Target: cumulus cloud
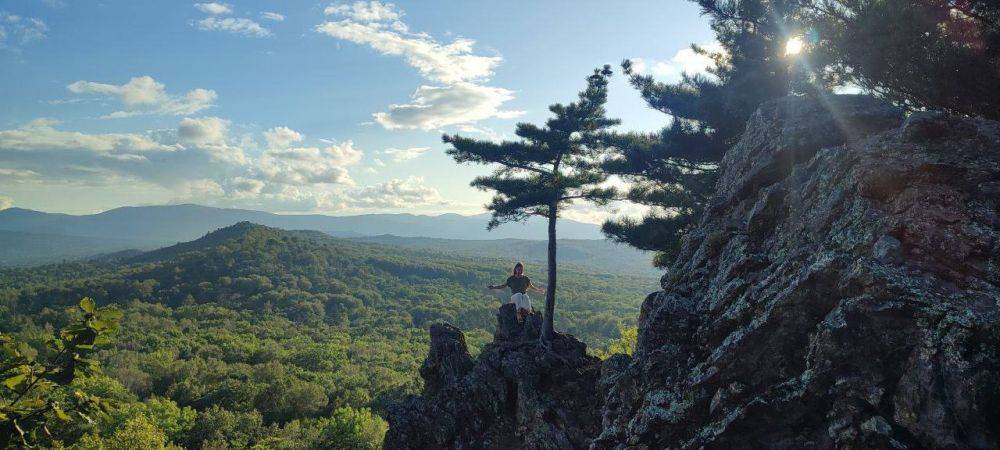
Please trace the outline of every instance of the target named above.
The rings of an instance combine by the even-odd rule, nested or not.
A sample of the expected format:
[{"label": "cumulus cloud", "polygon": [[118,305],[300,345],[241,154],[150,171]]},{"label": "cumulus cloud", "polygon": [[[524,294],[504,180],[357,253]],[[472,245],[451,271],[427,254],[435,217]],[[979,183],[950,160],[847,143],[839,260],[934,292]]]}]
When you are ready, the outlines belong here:
[{"label": "cumulus cloud", "polygon": [[426,186],[423,177],[412,176],[405,179],[393,179],[383,183],[358,189],[351,192],[349,201],[351,205],[360,208],[373,208],[377,209],[392,208],[411,208],[419,206],[436,205],[443,205],[447,203],[436,189]]},{"label": "cumulus cloud", "polygon": [[[225,177],[246,171],[242,150],[219,140],[207,138],[208,134],[182,141],[179,135],[191,127],[179,127],[175,129],[141,133],[86,133],[60,129],[53,121],[41,119],[12,129],[0,130],[0,166],[6,170],[0,176],[0,184],[31,180],[45,183],[56,182],[84,183],[95,186],[119,186],[123,183],[147,183],[172,189],[190,179]],[[202,140],[213,145],[201,145]]]},{"label": "cumulus cloud", "polygon": [[230,14],[233,12],[230,4],[211,2],[209,3],[195,3],[194,6],[198,10],[208,14],[217,15]]},{"label": "cumulus cloud", "polygon": [[[673,57],[666,61],[646,60],[639,58],[632,59],[633,69],[636,73],[652,75],[664,81],[671,82],[680,80],[683,74],[694,75],[698,74],[707,75],[709,69],[714,66],[714,62],[710,57],[697,53],[691,48],[684,48],[675,53]],[[711,53],[724,53],[724,49],[719,42],[712,42],[698,46]]]},{"label": "cumulus cloud", "polygon": [[282,126],[272,128],[264,132],[264,137],[269,149],[277,149],[286,148],[295,143],[303,140],[303,135],[292,129],[287,127]]},{"label": "cumulus cloud", "polygon": [[88,134],[59,130],[53,127],[58,123],[48,119],[37,119],[17,128],[0,131],[0,151],[20,151],[24,152],[50,150],[62,150],[87,151],[107,156],[118,155],[135,155],[148,152],[167,151],[177,150],[177,146],[161,144],[144,135],[138,134]]},{"label": "cumulus cloud", "polygon": [[265,187],[265,183],[263,181],[256,179],[244,177],[236,177],[229,181],[235,193],[239,195],[244,196],[254,196],[261,193]]},{"label": "cumulus cloud", "polygon": [[[67,182],[114,188],[124,185],[157,187],[172,192],[174,200],[226,206],[255,208],[273,211],[340,211],[401,205],[405,207],[442,202],[437,191],[424,187],[421,179],[394,180],[375,186],[358,188],[351,176],[352,170],[363,170],[360,166],[364,153],[351,141],[336,142],[322,147],[301,146],[303,135],[288,127],[272,127],[263,134],[267,143],[260,154],[256,143],[244,136],[235,139],[230,131],[233,126],[228,120],[216,117],[188,117],[180,120],[175,128],[138,133],[97,134],[62,130],[54,121],[41,119],[10,129],[0,129],[0,188],[22,182],[57,183]],[[397,156],[422,150],[403,149]]]},{"label": "cumulus cloud", "polygon": [[413,129],[432,130],[451,125],[469,124],[489,118],[512,118],[522,115],[524,111],[506,111],[500,109],[503,104],[513,98],[513,92],[506,89],[479,85],[472,83],[457,83],[444,86],[420,86],[412,96],[410,103],[389,105],[388,111],[373,114],[375,121],[388,129]]},{"label": "cumulus cloud", "polygon": [[4,11],[0,11],[0,49],[11,49],[15,51],[19,50],[24,45],[43,39],[46,35],[48,28],[46,24],[40,19],[20,16],[8,13]]},{"label": "cumulus cloud", "polygon": [[205,31],[222,31],[246,36],[259,37],[266,37],[271,36],[271,32],[257,22],[253,20],[245,18],[236,18],[230,17],[224,18],[208,17],[195,22],[195,26],[199,29]]},{"label": "cumulus cloud", "polygon": [[413,147],[404,149],[394,148],[388,148],[381,152],[392,158],[393,162],[403,162],[416,159],[430,149],[429,147]]},{"label": "cumulus cloud", "polygon": [[401,57],[425,78],[441,85],[421,86],[412,96],[409,103],[390,105],[389,110],[374,114],[377,123],[388,129],[408,128],[430,130],[444,126],[470,123],[490,118],[510,118],[520,113],[500,110],[502,104],[513,99],[513,92],[503,88],[484,86],[482,82],[492,75],[495,68],[503,59],[499,56],[486,56],[474,52],[475,41],[465,38],[457,38],[449,42],[441,42],[427,34],[412,32],[402,20],[403,12],[392,4],[375,1],[359,1],[348,4],[334,4],[325,9],[325,14],[339,18],[317,25],[316,31],[334,38],[370,47],[384,55]]},{"label": "cumulus cloud", "polygon": [[133,78],[124,84],[119,85],[89,81],[76,81],[66,87],[69,92],[82,95],[97,95],[115,98],[122,102],[127,109],[109,114],[103,118],[119,118],[150,114],[181,115],[193,114],[213,106],[217,96],[216,91],[200,88],[194,89],[181,96],[168,95],[164,84],[147,75]]},{"label": "cumulus cloud", "polygon": [[265,152],[256,167],[256,178],[276,183],[288,185],[326,184],[334,184],[353,185],[353,181],[350,177],[347,168],[356,165],[361,160],[363,153],[354,147],[353,141],[346,141],[342,143],[323,148],[311,147],[306,147],[279,149],[270,149]]},{"label": "cumulus cloud", "polygon": [[185,118],[178,124],[178,136],[181,142],[196,145],[221,145],[225,143],[228,137],[228,133],[229,121],[215,117],[205,117],[201,118]]},{"label": "cumulus cloud", "polygon": [[280,22],[285,20],[285,15],[275,12],[262,12],[261,17],[267,20],[270,20]]}]

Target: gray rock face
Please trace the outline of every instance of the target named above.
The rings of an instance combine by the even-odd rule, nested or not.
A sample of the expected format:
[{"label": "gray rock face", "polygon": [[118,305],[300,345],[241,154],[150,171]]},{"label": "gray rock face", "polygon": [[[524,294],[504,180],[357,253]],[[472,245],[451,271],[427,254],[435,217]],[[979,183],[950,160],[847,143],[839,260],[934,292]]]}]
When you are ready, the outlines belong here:
[{"label": "gray rock face", "polygon": [[542,318],[537,314],[528,316],[523,324],[517,322],[513,305],[505,305],[498,311],[498,325],[494,342],[485,346],[475,362],[470,357],[461,331],[449,325],[431,326],[431,349],[420,373],[426,383],[424,393],[390,409],[388,417],[390,428],[383,447],[390,449],[586,449],[600,428],[600,397],[597,392],[597,382],[600,375],[600,360],[586,354],[586,346],[571,336],[559,335],[546,350],[537,344]]},{"label": "gray rock face", "polygon": [[603,376],[609,380],[603,414],[603,429],[593,449],[720,448],[845,448],[961,448],[994,449],[1000,446],[1000,171],[1000,123],[928,113],[913,114],[903,125],[899,112],[863,97],[835,97],[825,99],[789,98],[763,105],[749,122],[744,138],[725,156],[714,202],[685,243],[663,291],[648,297],[641,311],[639,345],[631,363]]},{"label": "gray rock face", "polygon": [[511,309],[501,310],[496,338],[474,362],[468,356],[460,332],[449,327],[432,330],[433,348],[423,371],[428,392],[391,412],[387,448],[542,448],[643,449],[1000,449],[1000,123],[930,112],[912,114],[904,121],[901,112],[865,97],[843,96],[818,99],[794,97],[763,104],[750,120],[742,140],[725,155],[715,197],[700,222],[684,241],[676,262],[660,282],[664,289],[645,298],[639,318],[639,340],[634,357],[616,356],[602,363],[585,355],[583,344],[564,336],[550,352],[536,346],[538,317],[518,326]]}]

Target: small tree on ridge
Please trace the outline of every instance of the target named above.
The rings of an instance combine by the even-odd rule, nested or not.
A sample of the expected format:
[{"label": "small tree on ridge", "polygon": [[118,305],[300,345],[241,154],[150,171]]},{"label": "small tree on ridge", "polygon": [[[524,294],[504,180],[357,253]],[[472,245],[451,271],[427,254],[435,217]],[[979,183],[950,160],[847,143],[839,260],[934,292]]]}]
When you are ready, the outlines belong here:
[{"label": "small tree on ridge", "polygon": [[620,121],[604,117],[611,66],[603,66],[587,78],[587,88],[579,93],[577,101],[566,105],[554,104],[548,108],[554,115],[542,127],[526,123],[517,124],[515,133],[520,139],[516,141],[495,142],[448,135],[443,135],[443,141],[452,146],[446,152],[460,163],[496,164],[500,166],[491,175],[478,177],[471,182],[471,186],[497,193],[486,207],[493,213],[487,229],[492,229],[503,223],[524,221],[533,216],[545,217],[548,222],[548,270],[544,318],[541,340],[546,343],[554,336],[553,319],[557,281],[556,272],[556,222],[562,208],[576,200],[587,200],[602,204],[614,199],[615,190],[600,186],[607,178],[598,163],[601,146],[598,136],[609,127],[616,125]]}]

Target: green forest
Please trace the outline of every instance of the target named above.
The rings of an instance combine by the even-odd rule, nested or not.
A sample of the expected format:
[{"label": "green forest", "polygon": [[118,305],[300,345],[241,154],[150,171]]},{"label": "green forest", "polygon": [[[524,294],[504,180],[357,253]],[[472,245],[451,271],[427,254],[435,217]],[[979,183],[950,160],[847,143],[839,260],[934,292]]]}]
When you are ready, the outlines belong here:
[{"label": "green forest", "polygon": [[[108,402],[107,413],[51,429],[53,436],[33,436],[46,446],[76,448],[127,448],[130,442],[157,442],[189,448],[379,448],[386,425],[379,415],[390,401],[419,391],[418,368],[427,352],[427,325],[446,320],[466,330],[473,351],[491,339],[499,300],[483,287],[503,280],[511,261],[454,257],[337,239],[315,232],[290,232],[242,222],[197,240],[115,262],[77,263],[0,271],[0,330],[21,344],[20,351],[43,360],[47,355],[46,341],[81,315],[77,305],[81,298],[92,297],[98,306],[115,305],[122,313],[120,329],[94,357],[101,367],[94,376],[75,379],[66,389],[94,395]],[[564,271],[558,328],[581,337],[596,351],[619,337],[619,326],[634,322],[642,295],[657,288],[656,278],[599,275],[568,267]]]}]

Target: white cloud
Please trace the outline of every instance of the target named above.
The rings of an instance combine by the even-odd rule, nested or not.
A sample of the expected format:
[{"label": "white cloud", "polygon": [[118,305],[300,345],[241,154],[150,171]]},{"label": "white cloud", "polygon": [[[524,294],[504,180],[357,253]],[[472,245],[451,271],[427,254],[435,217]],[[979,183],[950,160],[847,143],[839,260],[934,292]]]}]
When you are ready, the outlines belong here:
[{"label": "white cloud", "polygon": [[391,157],[394,162],[403,162],[415,159],[431,149],[428,147],[413,147],[404,149],[394,148],[388,148],[381,152]]},{"label": "white cloud", "polygon": [[378,1],[357,1],[350,4],[334,4],[330,5],[324,9],[324,15],[337,15],[344,16],[357,21],[366,22],[390,22],[399,20],[402,16],[402,12],[398,10],[395,5],[388,3],[382,3]]},{"label": "white cloud", "polygon": [[[663,81],[670,82],[679,81],[684,73],[691,75],[699,74],[708,75],[708,69],[714,67],[714,61],[708,56],[696,53],[693,49],[688,47],[680,50],[668,61],[645,60],[641,58],[632,59],[633,69],[636,73],[653,75]],[[712,53],[723,53],[724,49],[719,42],[712,42],[698,46]]]},{"label": "white cloud", "polygon": [[460,132],[470,134],[478,134],[484,136],[486,139],[494,141],[501,141],[505,139],[509,139],[505,134],[488,127],[481,127],[465,124],[467,125],[461,125],[457,127]]},{"label": "white cloud", "polygon": [[0,130],[0,167],[6,169],[0,175],[0,184],[37,180],[44,183],[85,183],[92,186],[107,186],[113,188],[124,186],[158,186],[174,189],[193,179],[211,178],[216,179],[246,172],[246,160],[240,148],[225,143],[219,132],[191,132],[195,127],[189,122],[173,130],[161,130],[142,133],[123,133],[93,134],[58,129],[53,121],[37,120],[14,129]]},{"label": "white cloud", "polygon": [[490,118],[508,118],[518,116],[520,112],[499,110],[502,104],[513,99],[513,92],[503,88],[482,85],[502,60],[500,56],[485,56],[474,52],[475,41],[465,38],[456,38],[449,42],[440,42],[426,33],[411,32],[406,24],[402,22],[403,13],[395,5],[376,1],[357,1],[349,4],[334,4],[325,9],[325,15],[337,16],[339,20],[322,23],[316,27],[316,31],[334,38],[367,46],[384,55],[399,56],[428,80],[442,84],[420,86],[413,95],[409,103],[390,105],[387,111],[374,114],[377,123],[388,129],[415,129],[432,130],[445,126],[471,123]]},{"label": "white cloud", "polygon": [[182,182],[175,192],[176,197],[181,200],[194,201],[198,201],[210,197],[220,197],[225,195],[225,191],[219,183],[210,179],[199,179]]},{"label": "white cloud", "polygon": [[208,3],[195,3],[194,6],[197,9],[205,13],[214,15],[231,14],[233,11],[231,5],[223,3],[213,2]]},{"label": "white cloud", "polygon": [[269,30],[253,20],[244,18],[234,18],[230,17],[224,18],[208,17],[195,22],[195,26],[199,29],[205,31],[223,31],[247,36],[262,37],[267,37],[272,34]]},{"label": "white cloud", "polygon": [[350,193],[350,202],[352,206],[363,208],[411,208],[419,206],[446,204],[439,192],[435,189],[425,185],[423,177],[412,176],[405,179],[393,179],[383,183],[358,189]]},{"label": "white cloud", "polygon": [[147,75],[133,78],[124,84],[118,85],[81,80],[67,86],[67,90],[75,94],[85,94],[100,95],[117,98],[126,106],[127,110],[112,112],[103,118],[120,118],[151,114],[180,115],[193,114],[213,106],[217,96],[216,91],[200,88],[194,89],[181,96],[173,96],[168,94],[164,84]]},{"label": "white cloud", "polygon": [[354,148],[354,143],[349,140],[342,143],[330,146],[326,148],[326,152],[334,157],[338,164],[345,166],[352,166],[358,164],[363,156],[363,152],[361,150]]},{"label": "white cloud", "polygon": [[225,144],[228,138],[228,133],[229,121],[215,117],[205,117],[201,118],[185,118],[178,124],[178,137],[182,143],[198,145],[221,145]]},{"label": "white cloud", "polygon": [[13,205],[13,201],[10,197],[0,196],[0,210],[4,210],[12,207]]},{"label": "white cloud", "polygon": [[30,170],[13,169],[5,168],[0,168],[0,176],[8,180],[21,181],[35,178],[39,175],[37,172]]},{"label": "white cloud", "polygon": [[285,15],[275,12],[262,12],[261,17],[267,20],[270,20],[280,22],[285,20]]},{"label": "white cloud", "polygon": [[389,111],[372,114],[376,122],[388,129],[413,129],[432,130],[451,125],[470,124],[484,119],[495,118],[513,118],[523,114],[523,111],[507,111],[499,109],[503,104],[513,98],[513,92],[506,89],[463,82],[445,86],[420,86],[413,95],[410,103],[389,105]]},{"label": "white cloud", "polygon": [[362,152],[355,148],[352,141],[346,141],[340,144],[330,146],[322,149],[315,147],[307,147],[280,149],[271,149],[266,151],[256,166],[256,178],[271,182],[288,185],[329,184],[353,185],[353,181],[350,177],[347,168],[358,164],[363,156]]},{"label": "white cloud", "polygon": [[260,194],[265,186],[263,181],[256,179],[244,177],[237,177],[231,180],[231,185],[236,193],[240,195],[255,195]]},{"label": "white cloud", "polygon": [[474,40],[460,38],[450,43],[442,44],[425,34],[408,33],[401,23],[397,27],[381,22],[360,22],[349,18],[335,22],[326,22],[316,27],[317,31],[335,38],[369,46],[385,55],[403,56],[409,64],[430,80],[446,83],[452,83],[486,78],[493,73],[493,68],[501,62],[502,58],[498,56],[480,56],[472,53]]},{"label": "white cloud", "polygon": [[63,150],[86,151],[107,155],[118,155],[129,154],[134,155],[139,153],[177,150],[176,146],[161,144],[144,135],[138,134],[88,134],[58,130],[53,127],[57,122],[47,119],[37,119],[17,128],[5,130],[0,130],[0,151],[40,151]]},{"label": "white cloud", "polygon": [[272,128],[264,132],[264,137],[267,143],[268,148],[273,149],[281,149],[286,148],[295,143],[303,140],[303,135],[287,127],[282,126]]},{"label": "white cloud", "polygon": [[246,150],[259,148],[248,136],[234,137],[231,133],[233,123],[218,117],[188,117],[179,121],[176,128],[142,133],[92,134],[58,129],[54,121],[42,119],[12,129],[0,130],[0,188],[24,182],[55,183],[81,183],[113,189],[126,185],[141,189],[165,189],[175,201],[290,212],[320,211],[331,212],[399,205],[403,207],[441,202],[438,191],[424,187],[421,179],[402,179],[364,188],[356,188],[351,172],[359,169],[364,155],[350,140],[321,147],[291,147],[302,141],[301,135],[288,127],[273,127],[264,133],[271,138],[259,156]]},{"label": "white cloud", "polygon": [[22,46],[43,39],[46,35],[48,28],[46,24],[41,19],[24,17],[8,13],[4,11],[0,11],[0,49],[11,49],[16,51]]}]

